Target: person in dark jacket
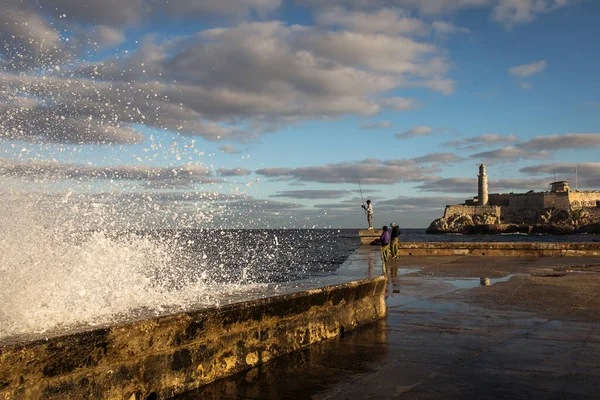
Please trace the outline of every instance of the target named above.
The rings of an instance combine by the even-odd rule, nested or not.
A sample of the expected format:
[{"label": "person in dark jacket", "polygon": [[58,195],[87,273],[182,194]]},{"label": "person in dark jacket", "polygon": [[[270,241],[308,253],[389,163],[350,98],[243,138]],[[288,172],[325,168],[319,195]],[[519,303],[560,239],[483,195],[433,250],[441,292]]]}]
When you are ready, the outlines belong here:
[{"label": "person in dark jacket", "polygon": [[391,245],[390,243],[391,257],[393,259],[398,259],[399,241],[400,229],[398,225],[394,223],[391,223],[390,226],[392,228],[390,238],[391,236]]},{"label": "person in dark jacket", "polygon": [[381,250],[382,258],[384,262],[384,263],[389,259],[390,255],[390,233],[388,232],[388,228],[387,226],[383,226],[383,232],[381,236],[380,235]]}]

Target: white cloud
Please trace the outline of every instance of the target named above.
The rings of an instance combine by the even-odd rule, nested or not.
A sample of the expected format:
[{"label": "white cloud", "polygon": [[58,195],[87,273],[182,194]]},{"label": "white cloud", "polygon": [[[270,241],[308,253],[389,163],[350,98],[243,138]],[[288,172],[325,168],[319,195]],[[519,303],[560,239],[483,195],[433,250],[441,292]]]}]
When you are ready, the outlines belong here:
[{"label": "white cloud", "polygon": [[507,71],[512,75],[520,77],[528,77],[535,74],[542,72],[547,68],[547,62],[543,60],[533,63],[516,66],[510,67]]},{"label": "white cloud", "polygon": [[429,33],[430,29],[428,25],[420,20],[409,16],[404,10],[396,8],[381,8],[371,12],[347,10],[341,7],[334,7],[315,11],[315,22],[320,25],[343,27],[356,32],[375,33],[393,34],[424,35]]}]

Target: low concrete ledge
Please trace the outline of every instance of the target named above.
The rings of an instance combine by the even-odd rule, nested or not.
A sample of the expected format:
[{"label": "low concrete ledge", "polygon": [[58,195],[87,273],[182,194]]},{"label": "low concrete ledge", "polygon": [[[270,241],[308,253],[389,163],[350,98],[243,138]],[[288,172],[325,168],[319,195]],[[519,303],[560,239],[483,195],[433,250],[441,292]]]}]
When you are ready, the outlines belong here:
[{"label": "low concrete ledge", "polygon": [[365,229],[363,230],[359,230],[359,235],[361,242],[361,244],[372,244],[372,242],[379,239],[383,232],[383,230],[381,229],[377,229],[369,230]]},{"label": "low concrete ledge", "polygon": [[399,255],[404,256],[441,256],[464,255],[491,256],[506,256],[517,257],[521,256],[544,257],[583,256],[596,256],[600,255],[600,242],[579,243],[515,242],[401,242],[399,246]]},{"label": "low concrete ledge", "polygon": [[386,276],[376,276],[355,281],[268,298],[134,322],[126,324],[25,343],[0,344],[0,399],[75,399],[94,398],[130,400],[168,398],[317,342],[340,335],[341,331],[348,331],[384,317],[386,312],[384,295],[386,286]]}]

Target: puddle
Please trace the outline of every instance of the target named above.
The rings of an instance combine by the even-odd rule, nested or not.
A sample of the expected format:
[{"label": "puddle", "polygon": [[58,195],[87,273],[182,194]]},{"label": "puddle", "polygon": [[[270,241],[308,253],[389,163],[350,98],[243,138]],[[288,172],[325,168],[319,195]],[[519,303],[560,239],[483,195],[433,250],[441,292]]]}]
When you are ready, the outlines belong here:
[{"label": "puddle", "polygon": [[422,268],[415,267],[399,268],[390,267],[390,275],[395,276],[409,275],[410,274],[423,271],[422,270]]},{"label": "puddle", "polygon": [[469,289],[481,286],[487,286],[492,285],[496,283],[509,281],[512,277],[517,276],[527,276],[530,274],[522,274],[518,273],[516,274],[510,274],[506,276],[498,278],[467,278],[461,279],[443,280],[443,284],[444,283],[452,285],[457,288],[462,289]]}]

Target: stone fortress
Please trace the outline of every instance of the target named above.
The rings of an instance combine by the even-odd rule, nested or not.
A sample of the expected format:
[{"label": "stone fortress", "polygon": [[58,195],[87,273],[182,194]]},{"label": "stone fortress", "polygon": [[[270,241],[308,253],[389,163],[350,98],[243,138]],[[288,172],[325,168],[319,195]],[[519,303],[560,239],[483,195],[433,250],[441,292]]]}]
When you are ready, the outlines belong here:
[{"label": "stone fortress", "polygon": [[526,193],[488,193],[488,178],[485,165],[481,164],[479,168],[478,181],[478,196],[467,200],[463,204],[446,206],[443,217],[432,222],[426,233],[554,233],[558,234],[584,232],[600,233],[600,191],[572,191],[567,181],[552,182],[550,191],[540,192],[530,191]]}]

